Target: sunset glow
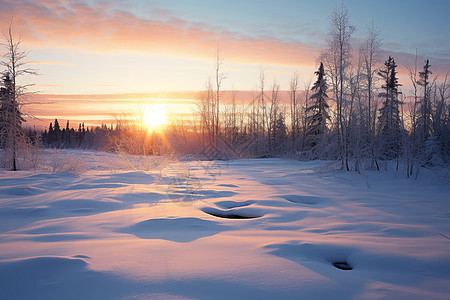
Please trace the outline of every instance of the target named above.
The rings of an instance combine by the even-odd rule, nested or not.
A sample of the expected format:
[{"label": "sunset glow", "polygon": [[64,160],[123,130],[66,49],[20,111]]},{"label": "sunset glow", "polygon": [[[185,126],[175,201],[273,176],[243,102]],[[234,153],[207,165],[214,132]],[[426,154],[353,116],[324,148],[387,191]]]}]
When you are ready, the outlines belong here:
[{"label": "sunset glow", "polygon": [[[126,99],[117,99],[117,104],[99,106],[103,108],[89,119],[87,111],[74,116],[74,111],[90,110],[90,106],[60,101],[46,101],[45,94],[52,98],[56,95],[106,95],[105,102],[109,101],[108,97],[131,93],[172,93],[180,91],[199,92],[205,90],[208,81],[214,78],[214,62],[218,49],[223,62],[222,71],[226,79],[222,82],[221,91],[252,91],[257,89],[260,71],[264,71],[267,86],[277,81],[281,90],[288,91],[292,73],[299,73],[300,90],[313,78],[322,49],[328,38],[329,13],[342,1],[330,0],[322,1],[320,10],[312,1],[260,1],[230,2],[216,1],[207,5],[202,1],[95,1],[30,0],[18,1],[0,1],[0,28],[5,29],[12,18],[15,34],[22,37],[22,49],[30,52],[27,57],[29,67],[36,68],[41,75],[36,77],[24,76],[19,82],[35,84],[32,89],[44,95],[39,106],[34,105],[24,108],[27,114],[39,119],[29,119],[29,125],[47,123],[57,117],[97,124],[107,120],[105,116],[123,113],[132,113],[135,105],[128,105]],[[398,63],[400,80],[406,90],[409,83],[404,66],[414,64],[416,51],[420,62],[429,57],[433,67],[433,75],[445,73],[450,67],[447,13],[450,9],[450,1],[432,0],[427,7],[427,14],[423,17],[423,2],[417,0],[408,2],[408,13],[401,13],[405,8],[403,3],[384,0],[368,4],[363,1],[345,1],[351,16],[350,22],[357,28],[353,37],[354,49],[366,37],[369,20],[373,20],[382,37],[381,62],[389,55],[393,55]],[[409,26],[392,26],[392,19]],[[39,118],[41,111],[46,112],[45,118]],[[60,108],[51,116],[47,111],[54,111]]]},{"label": "sunset glow", "polygon": [[143,122],[146,127],[150,130],[152,131],[156,131],[161,129],[163,125],[167,124],[167,106],[164,104],[149,104],[151,105],[147,105],[144,107],[143,118]]}]

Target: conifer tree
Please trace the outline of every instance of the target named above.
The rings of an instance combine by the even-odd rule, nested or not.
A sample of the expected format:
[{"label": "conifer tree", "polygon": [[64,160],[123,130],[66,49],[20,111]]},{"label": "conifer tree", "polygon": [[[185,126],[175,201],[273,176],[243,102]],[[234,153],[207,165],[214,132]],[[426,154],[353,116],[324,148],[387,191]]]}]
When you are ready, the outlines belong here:
[{"label": "conifer tree", "polygon": [[317,76],[317,80],[311,89],[314,93],[310,97],[311,102],[306,111],[307,115],[307,138],[311,139],[311,146],[313,147],[317,144],[318,140],[321,136],[327,132],[327,121],[330,119],[328,111],[329,111],[329,106],[327,102],[328,97],[327,92],[328,86],[326,81],[324,67],[322,61],[319,68],[315,73]]},{"label": "conifer tree", "polygon": [[383,104],[379,111],[380,113],[377,131],[381,157],[385,159],[391,159],[399,156],[400,149],[400,144],[402,132],[402,126],[400,116],[400,105],[403,103],[398,99],[398,95],[402,93],[398,91],[398,87],[401,86],[398,82],[395,60],[390,55],[388,59],[385,63],[385,68],[379,71],[378,74],[384,82],[382,86],[383,91],[378,95],[383,99]]},{"label": "conifer tree", "polygon": [[429,60],[427,59],[423,67],[423,71],[419,73],[419,79],[417,83],[418,85],[423,87],[423,97],[419,103],[419,111],[418,126],[421,145],[430,135],[432,130],[431,113],[431,96],[430,98],[431,90],[431,86],[429,77],[432,73],[430,69],[431,65],[429,64]]}]

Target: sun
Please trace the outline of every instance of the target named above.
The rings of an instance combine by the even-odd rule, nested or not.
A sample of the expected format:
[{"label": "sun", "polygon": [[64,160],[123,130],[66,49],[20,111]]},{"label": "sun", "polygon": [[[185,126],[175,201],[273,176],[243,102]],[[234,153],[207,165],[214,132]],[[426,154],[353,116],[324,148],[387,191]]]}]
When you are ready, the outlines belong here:
[{"label": "sun", "polygon": [[163,125],[167,124],[167,106],[164,104],[149,104],[151,105],[147,105],[144,107],[143,120],[144,126],[145,126],[150,130],[156,130],[161,129]]}]

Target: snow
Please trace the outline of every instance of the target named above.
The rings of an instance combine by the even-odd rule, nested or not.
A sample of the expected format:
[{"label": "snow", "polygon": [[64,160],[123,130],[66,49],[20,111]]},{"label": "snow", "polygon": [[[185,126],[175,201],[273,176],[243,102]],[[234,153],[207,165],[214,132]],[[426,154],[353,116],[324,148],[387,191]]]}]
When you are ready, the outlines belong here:
[{"label": "snow", "polygon": [[330,162],[316,161],[310,162],[276,159],[239,160],[226,162],[208,162],[185,159],[178,161],[161,157],[129,157],[117,154],[88,151],[62,150],[55,154],[49,150],[44,156],[46,162],[38,171],[0,172],[0,299],[306,299],[448,299],[450,292],[450,187],[439,177],[424,170],[417,180],[409,179],[394,171],[370,172],[358,174],[336,170]]}]

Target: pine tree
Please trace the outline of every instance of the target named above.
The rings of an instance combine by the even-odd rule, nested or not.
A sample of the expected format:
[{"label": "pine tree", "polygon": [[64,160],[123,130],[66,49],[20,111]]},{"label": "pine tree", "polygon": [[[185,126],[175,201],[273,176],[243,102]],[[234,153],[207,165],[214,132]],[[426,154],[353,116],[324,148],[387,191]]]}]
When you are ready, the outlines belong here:
[{"label": "pine tree", "polygon": [[427,59],[423,67],[423,71],[419,73],[419,79],[417,83],[418,85],[423,87],[423,97],[419,103],[419,112],[418,125],[420,140],[422,145],[426,139],[430,136],[432,130],[431,113],[431,98],[430,100],[431,88],[430,80],[429,76],[433,73],[430,70],[431,65],[429,64],[429,60]]},{"label": "pine tree", "polygon": [[0,88],[0,134],[2,143],[1,148],[4,149],[14,143],[17,136],[21,131],[21,125],[25,121],[19,108],[19,104],[15,101],[12,80],[7,72],[3,79],[3,87]]},{"label": "pine tree", "polygon": [[61,129],[60,130],[60,126],[59,123],[57,119],[55,119],[54,126],[54,131],[59,133]]},{"label": "pine tree", "polygon": [[378,95],[384,99],[382,106],[379,111],[380,115],[378,119],[378,126],[377,130],[378,136],[379,146],[381,154],[381,158],[390,159],[398,157],[400,150],[400,144],[402,132],[402,126],[400,116],[400,105],[403,103],[398,99],[398,95],[402,93],[398,91],[398,87],[401,86],[398,82],[395,60],[390,55],[388,59],[385,63],[385,69],[380,70],[378,74],[384,82],[381,89],[385,90]]},{"label": "pine tree", "polygon": [[311,102],[310,106],[306,110],[307,116],[307,124],[306,135],[308,139],[311,139],[311,146],[313,147],[317,144],[318,140],[323,134],[327,132],[327,120],[330,119],[328,111],[329,111],[329,106],[327,102],[328,97],[326,91],[327,93],[328,86],[326,81],[324,68],[322,61],[319,68],[315,73],[317,76],[317,80],[311,89],[314,93],[310,97]]}]

